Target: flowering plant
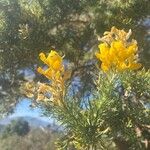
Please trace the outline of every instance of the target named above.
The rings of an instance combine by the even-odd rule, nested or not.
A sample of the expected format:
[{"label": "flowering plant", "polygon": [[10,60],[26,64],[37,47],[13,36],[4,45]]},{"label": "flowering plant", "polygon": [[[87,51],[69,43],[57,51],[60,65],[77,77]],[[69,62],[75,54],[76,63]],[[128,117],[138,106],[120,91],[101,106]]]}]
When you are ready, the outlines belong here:
[{"label": "flowering plant", "polygon": [[67,81],[70,76],[63,64],[63,58],[55,51],[52,49],[47,58],[43,52],[39,55],[41,60],[49,67],[45,70],[39,67],[38,72],[50,80],[50,83],[39,83],[36,92],[36,99],[38,103],[43,104],[48,115],[50,112],[65,128],[67,133],[62,141],[57,143],[58,145],[58,149],[67,149],[71,147],[78,150],[115,149],[117,148],[122,150],[133,149],[140,150],[146,148],[150,148],[149,137],[150,139],[150,110],[148,106],[150,102],[150,73],[143,68],[141,64],[137,62],[138,54],[138,48],[136,40],[130,40],[131,30],[128,32],[112,27],[111,32],[105,32],[103,37],[101,39],[102,43],[98,46],[100,51],[95,54],[97,58],[101,63],[99,69],[94,73],[98,75],[95,81],[96,88],[91,94],[91,98],[84,100],[78,98],[70,94],[70,90],[67,85]]},{"label": "flowering plant", "polygon": [[136,62],[137,52],[138,49],[136,40],[128,41],[130,37],[131,33],[131,29],[127,34],[124,30],[119,30],[114,27],[113,26],[110,32],[106,32],[105,31],[104,36],[101,40],[104,42],[101,44],[99,44],[100,53],[96,53],[96,57],[101,60],[102,64],[101,65],[102,70],[105,72],[115,67],[117,70],[121,71],[129,69],[131,70],[135,70],[141,67],[141,64],[140,64]]}]

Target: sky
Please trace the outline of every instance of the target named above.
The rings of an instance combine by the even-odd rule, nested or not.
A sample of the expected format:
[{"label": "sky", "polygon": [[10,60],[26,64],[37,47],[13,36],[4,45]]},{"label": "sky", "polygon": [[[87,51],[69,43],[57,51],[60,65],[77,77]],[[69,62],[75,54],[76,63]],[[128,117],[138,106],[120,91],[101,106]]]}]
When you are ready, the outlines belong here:
[{"label": "sky", "polygon": [[49,118],[42,115],[42,110],[39,108],[33,108],[29,106],[33,103],[32,102],[30,99],[26,99],[26,98],[22,100],[17,104],[13,114],[12,114],[7,117],[13,117],[24,116],[28,116],[36,118],[39,118],[43,120],[51,122],[53,120]]},{"label": "sky", "polygon": [[31,103],[31,100],[29,99],[24,99],[19,102],[21,103],[18,103],[15,109],[15,113],[11,116],[28,116],[39,117],[40,116],[42,111],[38,108],[32,108],[30,107]]}]

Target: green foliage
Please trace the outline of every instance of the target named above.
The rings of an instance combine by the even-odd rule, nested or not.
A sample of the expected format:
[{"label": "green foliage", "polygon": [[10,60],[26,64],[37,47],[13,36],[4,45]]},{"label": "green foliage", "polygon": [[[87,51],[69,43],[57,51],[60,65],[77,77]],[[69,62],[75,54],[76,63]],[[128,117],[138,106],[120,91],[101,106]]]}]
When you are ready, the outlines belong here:
[{"label": "green foliage", "polygon": [[[37,56],[42,51],[48,52],[51,49],[61,50],[63,56],[65,52],[65,58],[74,65],[73,76],[77,74],[81,77],[83,84],[82,93],[89,90],[94,87],[91,79],[89,85],[86,85],[86,81],[91,77],[91,72],[93,72],[93,52],[97,47],[98,40],[97,39],[97,35],[101,35],[107,28],[107,30],[114,25],[122,28],[129,29],[129,28],[133,29],[140,42],[139,46],[144,48],[144,53],[142,55],[142,61],[148,65],[149,55],[148,53],[149,45],[147,30],[143,24],[143,20],[149,17],[149,5],[148,0],[134,0],[130,1],[118,0],[113,0],[113,2],[109,0],[81,0],[83,1],[75,0],[33,0],[29,1],[23,0],[0,0],[0,9],[2,10],[0,14],[0,65],[0,79],[1,79],[7,82],[10,88],[6,90],[5,94],[0,94],[2,97],[0,103],[2,107],[1,110],[2,113],[6,112],[9,108],[15,106],[18,100],[18,96],[20,96],[19,89],[23,76],[20,78],[18,70],[28,68],[35,71],[35,64],[39,63]],[[4,87],[5,83],[0,86]],[[40,77],[37,74],[36,77]]]},{"label": "green foliage", "polygon": [[122,142],[123,147],[130,149],[134,149],[138,150],[145,149],[145,145],[141,142],[144,140],[149,140],[150,133],[149,131],[150,119],[149,121],[150,113],[149,105],[150,101],[150,75],[149,71],[145,71],[144,69],[136,72],[132,71],[128,71],[119,73],[110,72],[109,74],[99,73],[97,80],[95,82],[97,89],[91,99],[86,98],[82,99],[72,98],[69,96],[65,98],[64,106],[59,106],[47,107],[47,111],[52,113],[54,117],[64,125],[68,134],[65,136],[64,141],[59,143],[60,148],[64,149],[72,145],[79,150],[100,149],[109,149],[109,145],[113,149],[114,143],[119,149]]},{"label": "green foliage", "polygon": [[[97,90],[93,91],[94,84],[91,75],[94,71],[93,62],[93,52],[96,48],[98,43],[97,36],[102,34],[106,30],[114,25],[126,29],[133,28],[139,42],[139,48],[144,47],[146,57],[142,56],[142,61],[149,60],[148,50],[149,48],[148,34],[147,30],[143,24],[144,19],[148,18],[150,14],[150,3],[146,0],[130,0],[126,1],[122,0],[100,0],[73,0],[34,0],[30,1],[22,0],[0,0],[0,6],[1,10],[0,17],[0,80],[6,82],[1,82],[0,99],[1,108],[0,109],[3,114],[10,106],[12,107],[16,104],[18,96],[20,96],[19,87],[21,84],[18,71],[27,67],[35,71],[35,64],[38,64],[37,56],[42,50],[46,52],[50,49],[62,49],[62,54],[66,53],[66,59],[73,63],[74,68],[72,77],[77,76],[81,76],[83,89],[80,91],[83,93],[74,96],[66,95],[65,108],[56,107],[52,107],[45,106],[48,113],[52,113],[66,128],[68,134],[65,141],[59,144],[64,150],[69,145],[78,149],[112,149],[115,143],[117,148],[121,142],[130,149],[145,149],[141,141],[149,138],[149,132],[146,126],[150,124],[149,119],[149,97],[150,89],[149,85],[150,79],[149,72],[143,70],[138,72],[128,72],[117,74],[110,73],[107,77],[104,73],[99,74],[98,78],[95,82]],[[93,92],[92,100],[84,97],[85,91],[88,91]],[[141,134],[137,137],[136,129],[140,130]],[[7,131],[12,131],[10,126]],[[15,132],[21,133],[14,128]],[[109,142],[111,148],[109,148]],[[92,59],[90,59],[92,54]]]},{"label": "green foliage", "polygon": [[28,122],[21,119],[16,120],[11,121],[11,123],[6,126],[3,133],[3,137],[6,138],[8,136],[15,134],[19,136],[23,136],[27,134],[29,134],[27,133],[31,130],[30,129]]},{"label": "green foliage", "polygon": [[[134,28],[140,21],[144,19],[150,14],[149,9],[149,4],[147,0],[133,0],[131,1],[115,0],[112,2],[108,0],[104,1],[94,0],[95,1],[88,0],[84,0],[80,1],[76,0],[72,1],[73,0],[34,0],[30,1],[20,0],[7,0],[1,2],[2,13],[1,14],[1,26],[2,31],[1,36],[1,48],[3,52],[1,53],[2,59],[2,64],[5,68],[14,69],[26,66],[33,65],[38,62],[36,58],[41,50],[48,50],[52,48],[61,49],[66,55],[67,59],[73,62],[77,65],[77,61],[82,60],[88,46],[89,49],[93,47],[93,43],[97,43],[97,38],[94,32],[95,30],[97,34],[100,34],[114,25],[118,27],[125,28]],[[140,30],[142,23],[137,28],[135,32]]]}]

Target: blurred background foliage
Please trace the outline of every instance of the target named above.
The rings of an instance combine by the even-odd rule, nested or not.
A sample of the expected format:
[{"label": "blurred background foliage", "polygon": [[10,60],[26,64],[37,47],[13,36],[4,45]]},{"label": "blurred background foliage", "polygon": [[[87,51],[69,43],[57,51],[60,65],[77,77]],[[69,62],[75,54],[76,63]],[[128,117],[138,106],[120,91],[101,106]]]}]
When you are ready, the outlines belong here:
[{"label": "blurred background foliage", "polygon": [[24,120],[19,118],[19,119],[12,120],[9,124],[0,126],[0,149],[3,150],[20,150],[20,148],[23,150],[50,150],[48,149],[54,150],[56,149],[55,144],[55,140],[56,142],[57,138],[62,136],[62,133],[59,131],[54,130],[48,126],[46,127],[36,127],[36,128],[31,125],[29,125],[28,121]]},{"label": "blurred background foliage", "polygon": [[3,137],[5,137],[5,138],[9,135],[17,134],[19,136],[23,136],[27,134],[29,134],[27,133],[31,130],[30,129],[28,122],[20,119],[16,120],[12,120],[11,124],[8,124],[5,128],[3,133]]},{"label": "blurred background foliage", "polygon": [[72,78],[79,76],[81,84],[79,96],[84,96],[84,92],[90,91],[94,86],[92,78],[92,74],[95,68],[94,52],[97,50],[98,40],[98,36],[102,36],[103,31],[109,30],[113,26],[126,30],[132,29],[134,38],[138,40],[140,53],[140,61],[149,69],[150,47],[149,41],[150,39],[150,5],[149,0],[72,0],[0,0],[0,66],[0,109],[1,113],[9,113],[13,112],[13,108],[18,101],[18,98],[21,97],[19,88],[23,81],[30,80],[30,78],[26,78],[27,74],[33,79],[44,80],[41,76],[36,73],[36,69],[40,62],[37,55],[41,52],[45,52],[48,53],[50,49],[57,49],[63,56],[65,53],[65,58],[72,68]]}]

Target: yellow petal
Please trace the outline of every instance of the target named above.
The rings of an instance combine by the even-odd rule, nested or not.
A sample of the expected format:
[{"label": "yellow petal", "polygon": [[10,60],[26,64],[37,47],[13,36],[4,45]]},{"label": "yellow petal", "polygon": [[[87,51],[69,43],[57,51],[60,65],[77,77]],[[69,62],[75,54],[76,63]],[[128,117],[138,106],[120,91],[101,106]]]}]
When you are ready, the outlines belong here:
[{"label": "yellow petal", "polygon": [[48,70],[43,70],[40,66],[37,70],[39,73],[45,76],[49,79],[51,79],[52,75],[52,72],[50,68],[46,69]]},{"label": "yellow petal", "polygon": [[45,63],[46,63],[45,60],[46,62],[46,57],[44,53],[40,53],[39,56],[41,60]]},{"label": "yellow petal", "polygon": [[109,51],[109,60],[113,62],[116,61],[117,58],[115,57],[117,57],[115,53],[117,52],[115,50],[112,46]]},{"label": "yellow petal", "polygon": [[126,49],[122,49],[124,50],[118,52],[118,60],[120,61],[124,61],[129,57]]},{"label": "yellow petal", "polygon": [[38,67],[37,70],[40,74],[44,74],[46,72],[40,67]]},{"label": "yellow petal", "polygon": [[142,67],[143,66],[139,63],[133,63],[129,65],[129,69],[136,70]]},{"label": "yellow petal", "polygon": [[137,51],[138,48],[136,44],[131,44],[133,45],[130,45],[127,49],[128,56],[132,55],[133,54]]},{"label": "yellow petal", "polygon": [[118,62],[117,66],[117,70],[120,71],[122,71],[128,68],[128,66],[123,62]]},{"label": "yellow petal", "polygon": [[113,47],[116,51],[117,52],[122,50],[125,49],[125,46],[123,42],[121,41],[113,41],[111,45],[111,47]]},{"label": "yellow petal", "polygon": [[58,61],[56,61],[50,66],[56,71],[62,70],[60,69],[63,67],[60,61],[56,60]]},{"label": "yellow petal", "polygon": [[49,63],[49,65],[51,65],[56,61],[60,61],[61,63],[62,59],[62,58],[56,51],[52,50],[51,51],[48,56],[47,59],[47,60]]},{"label": "yellow petal", "polygon": [[45,71],[44,75],[49,79],[51,79],[53,75],[51,68],[49,68],[46,70]]},{"label": "yellow petal", "polygon": [[105,72],[107,72],[110,68],[110,67],[103,63],[101,65],[101,69]]},{"label": "yellow petal", "polygon": [[102,54],[105,53],[109,51],[109,47],[107,43],[101,43],[103,44],[99,44],[99,46],[98,46],[100,50],[101,55]]}]

